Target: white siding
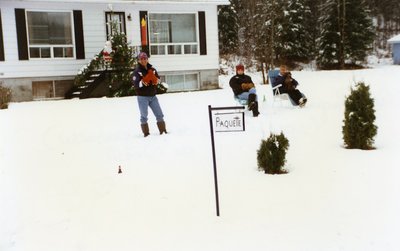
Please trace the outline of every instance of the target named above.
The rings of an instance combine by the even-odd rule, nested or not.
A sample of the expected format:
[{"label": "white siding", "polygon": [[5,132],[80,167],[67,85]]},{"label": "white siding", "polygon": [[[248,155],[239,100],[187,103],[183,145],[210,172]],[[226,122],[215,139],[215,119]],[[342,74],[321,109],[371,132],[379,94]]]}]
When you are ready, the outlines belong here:
[{"label": "white siding", "polygon": [[[199,11],[205,11],[206,15],[206,28],[207,50],[207,55],[173,55],[165,56],[155,55],[150,58],[150,63],[155,65],[160,72],[165,71],[174,71],[197,70],[218,69],[219,65],[218,35],[217,12],[217,6],[204,6],[197,5],[191,6],[192,11],[189,11],[187,6],[179,5],[177,6],[153,6],[148,12],[179,13],[196,13]],[[135,39],[135,43],[139,44],[140,37],[137,35],[137,42]],[[136,25],[137,31],[134,32],[139,35],[139,27]]]},{"label": "white siding", "polygon": [[[60,4],[42,3],[33,3],[29,2],[25,3],[21,2],[17,2],[1,1],[0,6],[2,13],[4,36],[5,61],[0,63],[0,74],[2,78],[38,77],[67,76],[74,76],[81,67],[86,64],[89,60],[61,59],[41,59],[19,60],[18,55],[18,49],[16,32],[15,13],[15,8],[22,8],[28,10],[63,10],[67,11],[78,10],[83,10],[84,33],[88,27],[85,26],[86,20],[85,21],[86,15],[84,6],[79,4],[68,4],[69,9],[66,9],[64,3],[60,9]],[[88,51],[90,54],[90,43],[85,43],[85,48],[86,56],[88,59]],[[90,37],[86,37],[85,33],[85,40],[91,41]]]},{"label": "white siding", "polygon": [[[75,76],[80,68],[85,65],[103,48],[106,37],[105,22],[105,12],[108,11],[108,3],[87,4],[89,3],[53,3],[10,1],[0,0],[0,7],[2,15],[5,57],[5,61],[0,63],[0,78],[42,77],[63,76]],[[64,59],[33,60],[19,61],[18,56],[15,17],[15,8],[33,9],[42,10],[82,10],[84,33],[85,50],[86,60]],[[126,20],[126,25],[128,40],[133,45],[140,45],[139,11],[171,13],[196,13],[199,11],[205,11],[206,15],[206,23],[207,55],[183,55],[161,56],[152,56],[150,62],[155,65],[160,72],[167,71],[192,71],[212,69],[218,69],[218,40],[217,7],[215,4],[143,4],[113,4],[113,10],[124,12],[126,16],[130,13],[132,17],[131,21]]]}]

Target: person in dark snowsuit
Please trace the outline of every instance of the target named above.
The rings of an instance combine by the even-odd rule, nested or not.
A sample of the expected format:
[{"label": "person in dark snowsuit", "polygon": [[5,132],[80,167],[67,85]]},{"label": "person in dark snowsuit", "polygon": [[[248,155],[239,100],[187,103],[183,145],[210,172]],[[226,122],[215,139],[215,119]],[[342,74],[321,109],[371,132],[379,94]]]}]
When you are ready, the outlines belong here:
[{"label": "person in dark snowsuit", "polygon": [[307,101],[307,99],[303,93],[302,93],[297,89],[298,83],[295,79],[292,78],[291,74],[287,69],[286,65],[281,65],[279,74],[275,79],[274,86],[281,84],[279,88],[280,93],[287,93],[292,101],[297,105],[301,106],[299,107],[304,107]]},{"label": "person in dark snowsuit", "polygon": [[236,66],[236,75],[231,78],[229,82],[229,84],[232,89],[234,94],[238,99],[247,100],[248,111],[249,110],[253,111],[252,112],[254,117],[257,117],[259,114],[257,93],[256,92],[255,86],[250,76],[244,74],[244,65],[240,64]]},{"label": "person in dark snowsuit", "polygon": [[157,124],[160,134],[167,133],[164,119],[164,115],[160,106],[157,96],[157,85],[160,78],[156,70],[152,65],[148,63],[148,57],[145,52],[141,52],[138,56],[138,64],[133,73],[132,79],[134,88],[137,95],[137,99],[140,112],[140,116],[141,128],[145,138],[150,134],[149,129],[148,122],[148,107],[150,107],[152,111],[156,118]]}]

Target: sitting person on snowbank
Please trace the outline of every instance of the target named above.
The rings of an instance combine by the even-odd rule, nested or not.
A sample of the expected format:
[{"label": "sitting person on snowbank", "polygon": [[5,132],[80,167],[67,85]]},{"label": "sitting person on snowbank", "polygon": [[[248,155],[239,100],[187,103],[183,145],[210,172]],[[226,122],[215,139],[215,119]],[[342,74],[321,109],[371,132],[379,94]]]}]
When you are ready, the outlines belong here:
[{"label": "sitting person on snowbank", "polygon": [[248,110],[252,111],[254,117],[257,117],[259,115],[257,97],[255,86],[250,76],[244,74],[244,65],[240,64],[236,66],[236,75],[231,78],[229,84],[232,89],[234,93],[235,97],[239,98],[237,99],[247,100]]},{"label": "sitting person on snowbank", "polygon": [[301,107],[304,107],[307,101],[307,99],[303,93],[302,93],[297,89],[298,83],[294,78],[293,80],[291,73],[287,70],[287,66],[285,65],[281,65],[279,74],[275,79],[275,86],[281,84],[279,88],[280,93],[287,93],[293,102]]}]

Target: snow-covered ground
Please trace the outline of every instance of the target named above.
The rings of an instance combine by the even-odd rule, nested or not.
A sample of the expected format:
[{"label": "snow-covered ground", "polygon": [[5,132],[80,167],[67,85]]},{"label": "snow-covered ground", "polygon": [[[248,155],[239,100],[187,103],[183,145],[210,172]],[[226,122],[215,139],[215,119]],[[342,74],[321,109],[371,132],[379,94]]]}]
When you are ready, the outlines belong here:
[{"label": "snow-covered ground", "polygon": [[[216,217],[208,105],[215,107],[235,105],[228,83],[230,76],[220,76],[220,90],[159,95],[169,134],[160,136],[157,132],[154,117],[150,115],[151,136],[143,139],[139,124],[139,113],[135,97],[12,103],[8,109],[0,111],[0,251],[109,251],[113,250],[162,251],[232,251],[236,250],[309,251],[333,250],[356,251],[400,251],[400,169],[398,163],[400,145],[398,109],[400,105],[400,67],[385,65],[377,68],[353,71],[294,71],[293,75],[300,83],[300,88],[307,96],[309,101],[304,109],[286,107],[282,104],[272,102],[270,86],[257,85],[259,95],[261,115],[255,119],[246,111],[246,132],[215,133],[221,216]],[[375,103],[378,130],[373,151],[349,150],[343,148],[342,133],[345,97],[350,93],[350,88],[356,81],[363,81],[370,86]],[[286,169],[290,172],[284,175],[267,175],[257,169],[256,153],[263,138],[282,131],[289,140]],[[249,73],[257,83],[261,82],[261,73]],[[117,174],[118,166],[122,166],[122,174]]]}]

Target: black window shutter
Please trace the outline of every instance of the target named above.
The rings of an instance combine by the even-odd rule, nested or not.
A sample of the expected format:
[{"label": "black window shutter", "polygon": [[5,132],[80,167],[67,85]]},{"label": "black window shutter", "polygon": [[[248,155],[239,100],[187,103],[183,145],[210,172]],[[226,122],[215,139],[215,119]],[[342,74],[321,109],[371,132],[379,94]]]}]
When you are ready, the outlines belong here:
[{"label": "black window shutter", "polygon": [[199,29],[200,55],[207,55],[207,51],[206,32],[206,27],[205,16],[205,12],[203,11],[199,11],[201,12],[198,12],[199,25]]},{"label": "black window shutter", "polygon": [[29,59],[28,48],[27,33],[26,26],[25,9],[15,9],[16,26],[17,34],[17,38],[18,50],[19,60],[27,60]]},{"label": "black window shutter", "polygon": [[3,36],[2,25],[1,10],[0,13],[0,61],[5,61],[4,48]]},{"label": "black window shutter", "polygon": [[84,37],[83,28],[82,11],[80,10],[74,10],[73,13],[74,21],[75,33],[75,45],[76,55],[76,59],[85,59]]}]

